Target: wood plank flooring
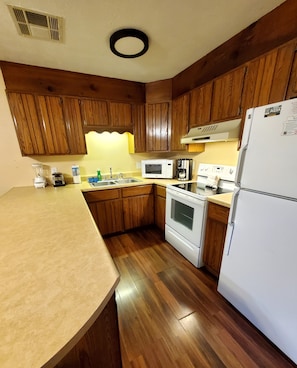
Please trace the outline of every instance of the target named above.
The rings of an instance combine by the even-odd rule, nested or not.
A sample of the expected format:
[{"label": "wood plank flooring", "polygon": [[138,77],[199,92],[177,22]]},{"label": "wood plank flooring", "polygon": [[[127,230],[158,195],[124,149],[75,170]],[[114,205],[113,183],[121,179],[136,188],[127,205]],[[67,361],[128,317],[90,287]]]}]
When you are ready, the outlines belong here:
[{"label": "wood plank flooring", "polygon": [[116,292],[119,320],[123,368],[241,368],[252,368],[261,367],[269,368],[296,367],[291,362],[243,317],[216,291],[217,281],[203,269],[197,269],[172,248],[162,237],[161,232],[155,228],[146,228],[127,233],[105,238],[106,244],[121,275],[121,280]]}]

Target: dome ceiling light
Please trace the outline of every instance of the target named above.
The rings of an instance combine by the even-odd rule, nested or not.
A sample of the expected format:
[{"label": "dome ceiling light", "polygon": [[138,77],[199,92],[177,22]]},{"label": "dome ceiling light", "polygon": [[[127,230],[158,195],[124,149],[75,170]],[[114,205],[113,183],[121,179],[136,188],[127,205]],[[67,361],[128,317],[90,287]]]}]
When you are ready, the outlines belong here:
[{"label": "dome ceiling light", "polygon": [[122,29],[115,32],[111,35],[110,40],[110,48],[113,53],[118,56],[124,58],[135,58],[145,54],[149,47],[149,41],[147,35],[143,32],[136,29],[129,28],[125,29]]}]

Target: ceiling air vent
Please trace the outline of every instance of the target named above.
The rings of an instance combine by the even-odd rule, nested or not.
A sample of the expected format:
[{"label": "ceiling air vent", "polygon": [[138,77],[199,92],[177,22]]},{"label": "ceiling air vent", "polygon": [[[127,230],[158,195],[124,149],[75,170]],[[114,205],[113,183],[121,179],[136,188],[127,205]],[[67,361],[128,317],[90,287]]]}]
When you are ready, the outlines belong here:
[{"label": "ceiling air vent", "polygon": [[19,34],[28,37],[49,40],[57,41],[61,42],[63,39],[63,18],[22,8],[14,6],[8,5],[10,12]]}]

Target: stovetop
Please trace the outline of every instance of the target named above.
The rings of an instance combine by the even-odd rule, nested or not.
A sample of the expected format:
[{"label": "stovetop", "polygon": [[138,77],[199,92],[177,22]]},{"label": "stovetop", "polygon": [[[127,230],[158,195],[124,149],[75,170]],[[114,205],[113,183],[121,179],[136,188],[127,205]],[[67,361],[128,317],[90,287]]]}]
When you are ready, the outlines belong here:
[{"label": "stovetop", "polygon": [[[230,166],[220,165],[204,164],[200,164],[198,170],[197,181],[182,182],[177,184],[173,184],[169,186],[174,191],[186,194],[190,196],[198,198],[205,201],[207,197],[219,194],[233,192],[235,184],[234,185],[235,171],[236,167]],[[217,188],[208,187],[208,178],[215,176],[218,175],[219,179]]]},{"label": "stovetop", "polygon": [[185,182],[187,183],[174,184],[170,186],[179,189],[196,195],[205,197],[210,196],[217,194],[226,193],[231,191],[233,190],[225,190],[224,188],[220,188],[214,189],[209,187],[205,187],[204,185],[197,182]]}]

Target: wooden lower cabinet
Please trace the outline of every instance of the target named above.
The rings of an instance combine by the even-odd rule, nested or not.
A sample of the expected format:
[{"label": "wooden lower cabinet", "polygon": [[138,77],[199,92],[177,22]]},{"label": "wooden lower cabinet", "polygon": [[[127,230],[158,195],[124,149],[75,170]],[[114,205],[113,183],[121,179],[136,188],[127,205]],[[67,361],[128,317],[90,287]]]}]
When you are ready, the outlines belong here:
[{"label": "wooden lower cabinet", "polygon": [[129,230],[133,228],[154,224],[154,202],[153,185],[142,185],[144,186],[139,186],[122,188],[123,206],[124,229]]},{"label": "wooden lower cabinet", "polygon": [[54,368],[96,368],[100,367],[109,368],[122,368],[119,333],[118,325],[117,308],[115,300],[115,296],[114,294],[102,312],[82,338],[78,342],[68,353]]},{"label": "wooden lower cabinet", "polygon": [[165,231],[165,221],[166,201],[166,187],[158,185],[155,185],[154,197],[155,209],[155,225],[162,230]]},{"label": "wooden lower cabinet", "polygon": [[115,189],[110,189],[84,192],[83,194],[100,232],[102,236],[124,231],[143,226],[154,224],[154,197],[153,184],[149,185],[145,185],[126,187]]},{"label": "wooden lower cabinet", "polygon": [[86,192],[85,191],[84,196],[87,202],[91,212],[102,236],[105,235],[124,231],[123,222],[123,211],[121,193],[121,189],[108,189],[106,190],[102,190]]},{"label": "wooden lower cabinet", "polygon": [[210,202],[208,205],[207,221],[206,226],[205,238],[203,256],[203,261],[205,266],[211,273],[217,277],[219,276],[226,233],[229,213],[229,208],[216,204]]}]

